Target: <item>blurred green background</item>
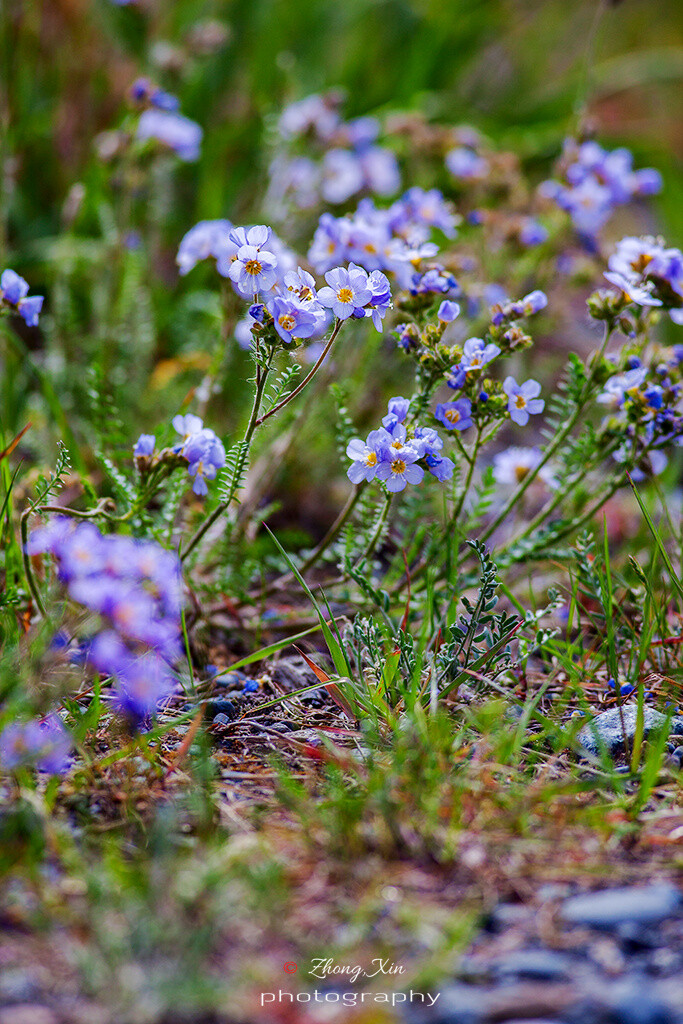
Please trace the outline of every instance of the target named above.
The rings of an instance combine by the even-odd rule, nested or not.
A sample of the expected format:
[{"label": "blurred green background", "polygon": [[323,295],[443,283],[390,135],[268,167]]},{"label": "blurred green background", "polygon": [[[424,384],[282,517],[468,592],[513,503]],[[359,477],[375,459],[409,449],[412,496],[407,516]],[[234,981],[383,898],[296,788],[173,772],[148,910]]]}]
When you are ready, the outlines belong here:
[{"label": "blurred green background", "polygon": [[[21,331],[20,343],[2,353],[0,429],[7,442],[30,420],[33,425],[18,454],[29,463],[53,463],[57,437],[65,439],[79,469],[94,470],[93,449],[130,470],[130,446],[141,430],[156,431],[189,397],[207,370],[219,372],[224,388],[207,413],[209,422],[228,439],[235,434],[249,398],[244,383],[250,372],[249,359],[226,339],[215,269],[207,263],[180,279],[174,261],[180,239],[198,220],[226,216],[241,224],[260,217],[275,119],[285,103],[336,86],[346,93],[343,116],[415,110],[444,125],[471,124],[486,133],[494,146],[518,152],[533,182],[547,177],[567,135],[591,124],[603,146],[628,145],[634,152],[636,166],[655,166],[663,173],[665,189],[653,199],[645,228],[662,229],[671,245],[683,243],[683,5],[677,0],[450,0],[231,0],[145,0],[123,6],[107,0],[4,0],[2,5],[1,172],[0,264],[18,270],[47,301],[39,329]],[[187,164],[170,157],[157,162],[139,188],[126,195],[111,165],[100,160],[101,137],[124,124],[129,86],[141,74],[178,96],[182,113],[199,122],[205,132],[199,161]],[[121,244],[131,227],[140,233],[140,247]],[[374,368],[390,362],[376,351]]]},{"label": "blurred green background", "polygon": [[574,0],[372,0],[293,0],[154,0],[121,7],[107,0],[4,0],[2,11],[3,233],[4,257],[25,264],[29,242],[58,231],[60,211],[71,186],[92,174],[93,136],[115,125],[128,87],[137,74],[146,73],[179,96],[183,112],[201,123],[206,133],[199,163],[182,168],[181,202],[174,204],[168,230],[178,238],[198,219],[228,215],[238,220],[248,214],[262,189],[264,117],[289,100],[336,85],[346,89],[348,116],[378,110],[418,108],[447,123],[469,122],[483,129],[496,141],[530,156],[553,157],[584,103],[604,143],[626,143],[634,148],[639,162],[658,165],[669,185],[660,204],[673,241],[679,241],[683,226],[680,192],[683,146],[683,7],[678,0],[624,0],[618,3]]}]

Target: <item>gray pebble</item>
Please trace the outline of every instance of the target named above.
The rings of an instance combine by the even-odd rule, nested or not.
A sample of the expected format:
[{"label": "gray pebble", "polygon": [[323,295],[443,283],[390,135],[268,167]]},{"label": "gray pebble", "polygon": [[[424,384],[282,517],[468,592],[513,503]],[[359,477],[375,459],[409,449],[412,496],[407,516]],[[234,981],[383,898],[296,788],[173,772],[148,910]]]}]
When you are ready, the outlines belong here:
[{"label": "gray pebble", "polygon": [[[624,749],[624,733],[629,741],[636,735],[638,707],[634,704],[626,704],[621,708],[615,707],[601,713],[579,731],[578,740],[585,750],[596,757],[600,755],[600,744],[597,737],[601,739],[608,753],[613,754]],[[663,730],[667,723],[668,717],[650,706],[644,706],[644,735]],[[670,720],[668,728],[671,735],[683,735],[683,717],[675,716]]]},{"label": "gray pebble", "polygon": [[566,922],[592,927],[610,929],[615,928],[624,923],[631,922],[645,925],[655,923],[674,915],[679,911],[682,903],[681,896],[677,889],[668,884],[660,884],[641,887],[629,887],[610,889],[573,897],[565,901],[561,910],[562,916]]}]

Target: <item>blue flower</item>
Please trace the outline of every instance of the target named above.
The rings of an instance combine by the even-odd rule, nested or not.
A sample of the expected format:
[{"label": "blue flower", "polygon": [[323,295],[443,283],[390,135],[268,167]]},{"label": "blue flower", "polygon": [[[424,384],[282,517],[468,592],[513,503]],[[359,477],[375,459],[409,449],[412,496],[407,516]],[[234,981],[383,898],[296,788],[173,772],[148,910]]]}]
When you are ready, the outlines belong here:
[{"label": "blue flower", "polygon": [[185,275],[199,262],[210,257],[229,260],[237,251],[237,247],[230,241],[229,234],[233,227],[229,220],[201,221],[188,231],[181,241],[176,259],[181,275]]},{"label": "blue flower", "polygon": [[244,296],[254,295],[260,291],[268,291],[276,283],[277,277],[276,271],[277,260],[274,254],[267,250],[251,244],[246,244],[239,247],[235,256],[229,267],[228,276],[235,286],[237,291]]},{"label": "blue flower", "polygon": [[365,308],[367,316],[371,317],[376,330],[381,331],[383,318],[391,307],[391,292],[388,279],[380,270],[374,270],[369,276],[368,283],[371,293],[371,297]]},{"label": "blue flower", "polygon": [[182,454],[189,462],[188,473],[194,478],[193,491],[199,495],[206,495],[208,491],[206,480],[214,480],[218,471],[225,465],[226,457],[224,446],[212,430],[205,428],[192,435],[184,446]]},{"label": "blue flower", "polygon": [[27,282],[19,275],[11,269],[6,269],[2,274],[0,278],[0,287],[3,299],[11,305],[15,306],[28,294],[29,286]]},{"label": "blue flower", "polygon": [[347,269],[340,267],[330,271],[325,276],[328,286],[322,288],[318,293],[318,298],[322,305],[331,309],[338,319],[344,320],[361,312],[372,299],[372,292],[370,287],[367,273],[360,267],[352,263]]},{"label": "blue flower", "polygon": [[493,343],[485,344],[484,340],[480,338],[470,338],[465,343],[463,351],[463,359],[459,365],[461,370],[469,372],[480,370],[500,353],[500,348]]},{"label": "blue flower", "polygon": [[471,403],[468,399],[464,398],[454,401],[445,403],[441,403],[436,406],[434,415],[447,429],[462,431],[472,426],[471,411]]},{"label": "blue flower", "polygon": [[458,303],[450,300],[444,300],[440,305],[437,314],[439,321],[443,323],[449,323],[454,321],[460,313],[460,307]]},{"label": "blue flower", "polygon": [[197,160],[203,135],[201,127],[195,122],[173,111],[150,108],[142,112],[139,120],[136,136],[141,141],[155,140],[173,151],[182,160],[190,162]]},{"label": "blue flower", "polygon": [[485,178],[489,171],[489,164],[484,158],[479,156],[474,150],[466,146],[460,146],[448,151],[445,160],[446,166],[453,176],[465,180],[475,180]]},{"label": "blue flower", "polygon": [[508,410],[513,421],[520,425],[527,425],[530,414],[539,414],[543,411],[545,402],[537,397],[541,391],[541,384],[531,378],[519,386],[513,376],[508,376],[503,383],[503,389],[508,398]]},{"label": "blue flower", "polygon": [[267,304],[273,318],[275,329],[283,340],[288,343],[295,339],[303,339],[311,337],[317,330],[319,325],[319,319],[310,303],[306,304],[295,298],[287,295],[278,295]]},{"label": "blue flower", "polygon": [[346,474],[353,484],[357,484],[364,480],[367,481],[371,480],[376,476],[378,467],[388,450],[392,440],[391,435],[385,430],[381,429],[370,432],[365,443],[359,438],[351,440],[347,446],[346,455],[353,461]]},{"label": "blue flower", "polygon": [[155,447],[155,435],[141,434],[135,444],[133,450],[134,457],[148,457],[152,455]]},{"label": "blue flower", "polygon": [[24,320],[28,327],[34,327],[38,325],[39,317],[44,301],[43,296],[28,296],[29,287],[28,283],[11,269],[6,269],[0,277],[0,297],[3,302],[13,307]]},{"label": "blue flower", "polygon": [[523,220],[519,230],[519,241],[524,246],[532,247],[543,243],[548,237],[548,231],[541,223],[532,218],[528,217]]},{"label": "blue flower", "polygon": [[415,464],[419,457],[418,453],[408,446],[401,446],[392,449],[379,465],[376,472],[377,479],[384,481],[389,492],[398,492],[404,489],[408,483],[413,484],[419,484],[424,476],[424,470],[419,466]]},{"label": "blue flower", "polygon": [[396,425],[404,423],[410,406],[410,399],[398,396],[389,400],[388,407],[388,412],[382,421],[383,426],[390,432]]}]

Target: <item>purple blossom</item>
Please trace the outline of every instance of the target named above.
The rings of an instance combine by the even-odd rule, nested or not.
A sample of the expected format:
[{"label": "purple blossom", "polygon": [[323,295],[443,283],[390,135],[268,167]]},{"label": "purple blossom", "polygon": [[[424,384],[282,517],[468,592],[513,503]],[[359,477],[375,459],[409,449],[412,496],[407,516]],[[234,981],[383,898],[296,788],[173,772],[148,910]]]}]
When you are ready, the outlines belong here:
[{"label": "purple blossom", "polygon": [[464,398],[445,403],[441,403],[436,406],[434,416],[449,430],[455,430],[462,431],[472,426],[471,411],[471,403],[469,399]]},{"label": "purple blossom", "polygon": [[268,309],[273,317],[275,329],[283,340],[287,343],[292,343],[294,339],[302,339],[309,338],[316,333],[319,327],[319,317],[316,313],[317,304],[303,302],[297,298],[286,295],[278,295],[268,303]]},{"label": "purple blossom", "polygon": [[460,307],[458,303],[450,300],[444,300],[439,307],[437,315],[440,322],[445,323],[451,323],[457,318],[460,312]]},{"label": "purple blossom", "polygon": [[419,454],[408,446],[393,447],[376,469],[376,478],[386,483],[387,490],[391,492],[398,492],[404,489],[408,483],[413,484],[419,484],[424,476],[424,470],[414,463],[418,462]]},{"label": "purple blossom", "polygon": [[210,257],[217,260],[228,261],[235,255],[237,248],[229,236],[233,226],[229,220],[223,220],[201,221],[187,232],[181,241],[176,259],[180,274],[184,276],[199,262]]},{"label": "purple blossom", "polygon": [[218,471],[225,465],[226,457],[224,446],[220,440],[212,430],[205,428],[190,436],[184,447],[182,453],[189,463],[188,471],[190,476],[194,477],[193,491],[197,494],[202,496],[208,493],[206,481],[215,479]]},{"label": "purple blossom", "polygon": [[41,721],[32,721],[25,723],[13,723],[5,727],[0,735],[0,764],[10,770],[26,765],[31,765],[48,774],[62,774],[69,765],[69,757],[73,744],[60,719],[54,714]]},{"label": "purple blossom", "polygon": [[162,110],[150,108],[142,112],[139,120],[137,130],[137,138],[141,141],[155,140],[173,151],[180,159],[190,162],[198,159],[200,146],[203,134],[201,127],[195,122],[174,111]]},{"label": "purple blossom", "polygon": [[[517,485],[527,476],[529,472],[537,467],[541,461],[542,454],[539,448],[535,447],[528,448],[512,446],[507,449],[495,455],[493,461],[493,471],[496,482],[502,485]],[[552,471],[549,466],[545,466],[540,470],[539,477],[551,486],[556,486],[556,481]]]},{"label": "purple blossom", "polygon": [[460,369],[469,372],[480,370],[488,363],[494,359],[501,351],[499,347],[492,343],[486,344],[482,338],[470,338],[465,343],[463,351],[463,358],[460,363]]},{"label": "purple blossom", "polygon": [[448,152],[445,159],[446,167],[454,177],[464,180],[476,180],[485,178],[489,171],[489,164],[484,158],[479,156],[474,150],[466,146],[458,146]]},{"label": "purple blossom", "polygon": [[455,465],[449,457],[426,454],[425,459],[429,472],[440,482],[444,482],[451,479],[455,469]]},{"label": "purple blossom", "polygon": [[531,247],[541,244],[547,240],[548,236],[548,230],[538,221],[533,218],[524,218],[519,230],[519,241],[524,246]]},{"label": "purple blossom", "polygon": [[0,287],[3,299],[11,305],[16,306],[20,300],[27,296],[29,289],[28,283],[19,275],[11,269],[5,269],[0,278]]},{"label": "purple blossom", "polygon": [[351,440],[347,446],[346,453],[353,463],[346,472],[352,483],[357,484],[364,480],[369,481],[375,477],[379,465],[388,449],[392,439],[386,430],[381,429],[370,432],[365,443],[359,438]]},{"label": "purple blossom", "polygon": [[135,444],[133,450],[134,457],[148,457],[153,454],[155,446],[155,435],[141,434]]},{"label": "purple blossom", "polygon": [[367,272],[353,263],[346,269],[340,267],[328,272],[325,276],[328,286],[321,289],[318,293],[318,298],[322,305],[331,309],[336,317],[342,321],[352,316],[363,315],[363,309],[372,300],[372,292],[369,284]]},{"label": "purple blossom", "polygon": [[508,410],[513,421],[522,426],[527,424],[530,414],[539,414],[543,411],[545,402],[537,397],[541,391],[541,384],[531,378],[519,386],[513,376],[508,376],[503,383],[503,389],[508,398]]},{"label": "purple blossom", "polygon": [[387,277],[380,270],[374,270],[369,276],[368,280],[371,296],[366,307],[366,316],[370,316],[377,331],[382,331],[382,321],[387,312],[391,308],[392,302],[391,290]]},{"label": "purple blossom", "polygon": [[229,267],[228,276],[235,286],[236,290],[245,297],[253,295],[260,291],[267,291],[273,287],[277,279],[276,269],[277,265],[277,259],[273,253],[250,244],[246,244],[239,247],[235,256]]},{"label": "purple blossom", "polygon": [[385,429],[391,432],[392,428],[399,424],[403,424],[407,416],[410,404],[410,399],[398,396],[389,400],[387,415],[383,418],[382,423]]},{"label": "purple blossom", "polygon": [[0,277],[0,299],[20,314],[29,328],[38,325],[39,317],[44,301],[43,296],[28,296],[29,287],[28,283],[11,269],[5,269]]},{"label": "purple blossom", "polygon": [[[136,721],[154,712],[159,699],[173,691],[175,683],[170,666],[181,654],[180,635],[181,581],[178,557],[153,542],[137,541],[128,537],[104,536],[90,523],[74,524],[62,516],[30,535],[26,552],[49,551],[57,558],[60,579],[68,583],[69,597],[101,616],[101,628],[84,650],[83,660],[102,675],[112,675],[115,682],[118,704]],[[57,755],[61,749],[57,744],[54,751]]]}]

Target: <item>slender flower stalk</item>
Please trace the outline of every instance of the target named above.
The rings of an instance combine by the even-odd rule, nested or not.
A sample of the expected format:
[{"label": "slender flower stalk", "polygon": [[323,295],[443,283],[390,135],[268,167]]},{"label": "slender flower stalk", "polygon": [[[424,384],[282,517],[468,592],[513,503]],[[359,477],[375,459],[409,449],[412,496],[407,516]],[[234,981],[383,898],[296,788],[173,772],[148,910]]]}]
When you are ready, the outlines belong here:
[{"label": "slender flower stalk", "polygon": [[253,427],[258,427],[269,418],[278,412],[296,397],[310,382],[317,373],[330,350],[337,336],[343,321],[337,320],[336,324],[330,337],[317,361],[304,379],[299,385],[276,405],[262,416],[256,419]]},{"label": "slender flower stalk", "polygon": [[558,432],[543,453],[542,457],[535,467],[530,469],[503,507],[492,523],[485,529],[480,538],[482,542],[486,541],[504,521],[520,499],[561,445],[573,429],[583,411],[585,403],[594,384],[596,375],[611,334],[610,327],[606,325],[604,339],[593,361],[591,371],[586,380],[580,398],[576,403],[574,410],[564,425]]}]

